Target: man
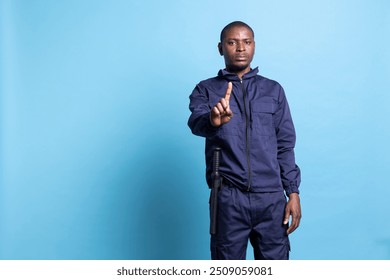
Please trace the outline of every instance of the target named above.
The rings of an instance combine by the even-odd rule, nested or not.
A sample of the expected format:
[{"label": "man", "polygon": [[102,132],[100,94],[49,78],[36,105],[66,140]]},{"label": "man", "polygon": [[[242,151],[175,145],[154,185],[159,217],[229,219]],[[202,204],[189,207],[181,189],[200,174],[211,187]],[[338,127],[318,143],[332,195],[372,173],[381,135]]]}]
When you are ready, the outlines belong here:
[{"label": "man", "polygon": [[218,76],[200,82],[193,91],[190,97],[190,109],[192,113],[188,121],[189,126],[194,134],[206,138],[206,178],[210,187],[212,186],[211,177],[213,152],[216,147],[221,147],[220,173],[223,178],[223,186],[218,195],[218,210],[217,233],[211,236],[211,259],[245,259],[248,239],[253,247],[255,259],[288,259],[290,248],[288,236],[299,226],[301,215],[299,194],[300,174],[299,168],[295,163],[294,149],[295,143],[295,132],[288,104],[283,89],[278,83],[257,74],[258,68],[252,69],[250,65],[255,52],[254,32],[251,27],[242,22],[237,21],[229,24],[222,30],[218,48],[220,55],[224,57],[226,68],[218,72]]}]

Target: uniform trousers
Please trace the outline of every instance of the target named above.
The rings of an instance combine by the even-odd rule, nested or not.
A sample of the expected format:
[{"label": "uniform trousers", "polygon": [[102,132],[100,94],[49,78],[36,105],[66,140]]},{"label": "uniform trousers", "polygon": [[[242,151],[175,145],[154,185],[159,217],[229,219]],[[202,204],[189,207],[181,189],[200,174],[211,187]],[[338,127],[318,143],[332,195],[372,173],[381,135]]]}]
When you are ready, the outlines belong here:
[{"label": "uniform trousers", "polygon": [[233,186],[225,185],[218,194],[218,212],[217,233],[211,236],[211,258],[214,260],[242,260],[246,259],[247,244],[249,240],[253,248],[255,260],[289,260],[290,244],[287,232],[288,225],[283,225],[284,213],[287,200],[283,192],[271,192],[263,193],[243,191]]}]

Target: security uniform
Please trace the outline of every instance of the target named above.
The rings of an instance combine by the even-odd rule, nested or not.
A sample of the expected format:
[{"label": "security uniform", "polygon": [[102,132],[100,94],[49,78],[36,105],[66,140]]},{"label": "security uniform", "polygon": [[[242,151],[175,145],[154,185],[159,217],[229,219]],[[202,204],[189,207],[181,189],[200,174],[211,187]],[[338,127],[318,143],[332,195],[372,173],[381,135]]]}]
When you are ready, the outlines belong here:
[{"label": "security uniform", "polygon": [[[295,141],[295,131],[289,108],[284,91],[280,84],[258,74],[258,67],[245,74],[241,80],[237,75],[221,69],[217,76],[200,82],[195,88],[190,96],[190,109],[192,113],[188,121],[189,126],[194,134],[205,138],[206,179],[211,188],[211,179],[213,150],[217,145],[221,148],[220,171],[224,185],[218,196],[218,231],[216,235],[211,236],[211,251],[212,259],[245,259],[248,239],[254,248],[254,255],[256,259],[288,259],[290,247],[288,237],[286,233],[287,225],[283,225],[284,212],[286,203],[285,194],[299,193],[300,175],[300,170],[295,161],[294,151]],[[210,122],[210,111],[226,94],[227,85],[229,81],[233,84],[232,92],[229,103],[233,116],[229,122],[219,127],[213,127]]]}]

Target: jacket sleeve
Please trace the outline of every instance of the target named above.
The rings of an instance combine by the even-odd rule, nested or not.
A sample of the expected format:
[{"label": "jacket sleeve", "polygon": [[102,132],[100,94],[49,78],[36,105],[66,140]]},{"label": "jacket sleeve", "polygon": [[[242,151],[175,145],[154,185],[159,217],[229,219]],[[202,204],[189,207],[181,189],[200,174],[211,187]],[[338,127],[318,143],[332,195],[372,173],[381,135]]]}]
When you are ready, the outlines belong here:
[{"label": "jacket sleeve", "polygon": [[218,129],[212,126],[210,120],[210,113],[212,108],[209,104],[209,99],[207,95],[201,88],[199,85],[197,85],[190,96],[190,103],[189,107],[191,114],[188,121],[188,125],[190,128],[193,134],[207,138],[212,137],[215,135]]},{"label": "jacket sleeve", "polygon": [[277,140],[277,148],[278,150],[277,155],[281,173],[282,184],[287,195],[294,193],[299,193],[299,187],[301,179],[301,175],[299,167],[296,165],[294,151],[296,136],[295,131],[289,107],[283,88],[280,87],[278,108],[275,114],[275,121]]}]

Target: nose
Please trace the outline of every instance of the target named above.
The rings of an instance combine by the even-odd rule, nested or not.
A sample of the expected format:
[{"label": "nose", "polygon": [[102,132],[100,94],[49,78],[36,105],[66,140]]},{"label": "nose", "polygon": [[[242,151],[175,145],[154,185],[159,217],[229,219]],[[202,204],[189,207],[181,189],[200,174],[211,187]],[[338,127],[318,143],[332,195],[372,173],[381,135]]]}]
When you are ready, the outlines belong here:
[{"label": "nose", "polygon": [[239,52],[245,51],[245,43],[240,41],[237,43],[237,49],[235,49]]}]

